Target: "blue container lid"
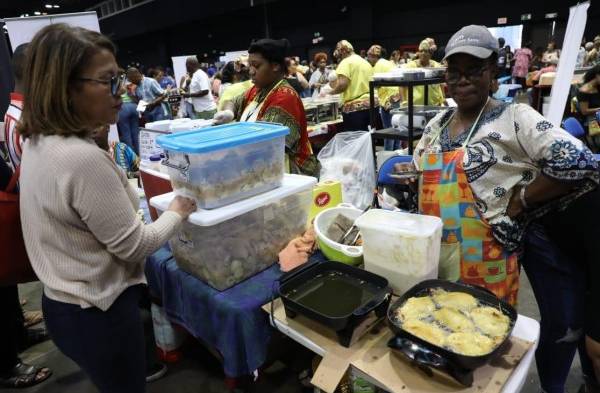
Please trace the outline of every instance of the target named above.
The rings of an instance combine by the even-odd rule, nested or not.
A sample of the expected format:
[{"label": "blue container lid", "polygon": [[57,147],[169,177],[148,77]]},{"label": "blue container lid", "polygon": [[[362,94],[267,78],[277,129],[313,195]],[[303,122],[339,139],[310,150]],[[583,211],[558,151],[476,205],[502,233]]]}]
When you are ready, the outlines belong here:
[{"label": "blue container lid", "polygon": [[196,130],[159,136],[156,140],[157,144],[166,150],[194,154],[205,153],[268,140],[289,134],[289,128],[279,124],[258,122],[239,122]]}]

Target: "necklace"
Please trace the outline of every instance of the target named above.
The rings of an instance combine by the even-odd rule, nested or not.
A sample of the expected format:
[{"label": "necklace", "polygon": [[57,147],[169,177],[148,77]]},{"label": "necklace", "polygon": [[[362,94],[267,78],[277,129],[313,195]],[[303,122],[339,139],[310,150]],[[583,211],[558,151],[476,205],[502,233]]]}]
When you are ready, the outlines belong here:
[{"label": "necklace", "polygon": [[456,139],[460,135],[468,130],[470,130],[472,127],[479,119],[484,112],[490,101],[488,96],[488,98],[482,107],[478,112],[479,114],[473,122],[469,122],[468,125],[464,123],[462,117],[457,109],[456,114],[459,116],[454,116],[454,121],[459,133],[452,132],[452,129],[449,129],[451,138]]},{"label": "necklace", "polygon": [[253,116],[260,106],[266,99],[271,93],[274,90],[282,83],[284,79],[281,79],[270,88],[267,90],[268,89],[263,89],[252,102],[251,104],[254,103],[255,105],[253,109],[247,114],[244,121],[248,121]]}]

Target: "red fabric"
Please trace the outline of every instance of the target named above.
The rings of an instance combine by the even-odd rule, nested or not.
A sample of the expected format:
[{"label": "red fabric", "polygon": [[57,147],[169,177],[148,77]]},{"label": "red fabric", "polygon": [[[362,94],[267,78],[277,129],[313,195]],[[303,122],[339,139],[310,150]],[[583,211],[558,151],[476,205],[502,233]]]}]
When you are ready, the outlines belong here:
[{"label": "red fabric", "polygon": [[[306,115],[302,101],[296,91],[285,81],[271,91],[266,98],[257,117],[258,121],[262,121],[266,111],[272,107],[279,107],[293,117],[298,125],[300,136],[297,153],[294,160],[299,167],[302,167],[305,161],[311,156],[312,152],[307,129]],[[260,91],[256,86],[254,86],[246,92],[246,103],[250,103]]]},{"label": "red fabric", "polygon": [[21,226],[19,208],[19,195],[15,191],[20,169],[17,169],[6,190],[0,191],[0,248],[1,252],[0,265],[0,285],[12,285],[37,280],[37,278],[30,264],[26,251]]},{"label": "red fabric", "polygon": [[15,129],[16,125],[19,120],[21,112],[23,108],[23,102],[24,98],[22,94],[13,91],[10,95],[10,105],[4,117],[4,139],[8,149],[10,160],[14,166],[20,165],[20,160],[22,153],[21,140],[19,132]]}]

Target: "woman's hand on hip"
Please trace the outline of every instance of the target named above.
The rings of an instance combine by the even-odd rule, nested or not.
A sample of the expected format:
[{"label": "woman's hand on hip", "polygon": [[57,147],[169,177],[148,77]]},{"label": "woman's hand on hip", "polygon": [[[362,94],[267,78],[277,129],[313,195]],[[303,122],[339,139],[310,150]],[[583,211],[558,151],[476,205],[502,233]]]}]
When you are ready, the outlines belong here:
[{"label": "woman's hand on hip", "polygon": [[520,195],[521,187],[515,187],[507,208],[506,213],[512,220],[517,217],[524,212],[524,207],[521,201]]},{"label": "woman's hand on hip", "polygon": [[173,211],[177,213],[186,221],[190,214],[196,211],[197,207],[195,200],[186,197],[180,196],[176,196],[170,204],[168,210]]}]

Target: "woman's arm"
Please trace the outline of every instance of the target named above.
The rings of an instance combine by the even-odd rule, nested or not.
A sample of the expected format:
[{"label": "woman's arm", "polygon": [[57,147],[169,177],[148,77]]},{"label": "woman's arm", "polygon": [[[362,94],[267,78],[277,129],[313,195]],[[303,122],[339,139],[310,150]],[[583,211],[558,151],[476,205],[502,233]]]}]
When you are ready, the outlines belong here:
[{"label": "woman's arm", "polygon": [[342,75],[338,75],[336,86],[330,93],[332,95],[340,94],[346,91],[349,85],[350,81],[346,76]]},{"label": "woman's arm", "polygon": [[299,82],[303,89],[305,89],[309,88],[309,84],[305,77],[300,72],[296,72],[296,76]]},{"label": "woman's arm", "polygon": [[[551,201],[567,194],[576,188],[580,184],[560,181],[543,175],[540,175],[531,183],[525,187],[525,191],[522,191],[523,187],[515,187],[507,209],[507,216],[514,218],[521,214],[526,208],[542,204]],[[527,206],[524,206],[521,197],[521,192],[523,192],[523,198]]]},{"label": "woman's arm", "polygon": [[90,150],[87,154],[79,154],[73,158],[73,163],[77,168],[77,175],[72,178],[70,185],[70,203],[88,229],[98,241],[106,246],[107,251],[123,261],[134,262],[140,262],[164,244],[175,232],[185,215],[170,210],[163,213],[153,224],[145,225],[138,219],[125,185],[121,177],[120,170],[112,160],[110,156],[98,149]]},{"label": "woman's arm", "polygon": [[317,70],[311,75],[311,77],[309,81],[309,87],[312,88],[317,88],[322,86],[318,83],[318,81],[320,77],[320,72],[321,71]]},{"label": "woman's arm", "polygon": [[[515,129],[517,140],[527,159],[538,166],[541,173],[534,181],[525,187],[523,198],[528,207],[542,204],[566,195],[592,183],[597,184],[600,180],[598,165],[589,149],[580,141],[561,129],[555,126],[530,107],[518,104],[515,108]],[[524,207],[521,198],[521,187],[515,187],[506,213],[511,217],[515,217],[522,212]]]},{"label": "woman's arm", "polygon": [[587,101],[579,101],[579,105],[581,114],[585,116],[588,116],[595,115],[596,112],[600,111],[600,107],[592,108],[589,107],[589,102]]}]

